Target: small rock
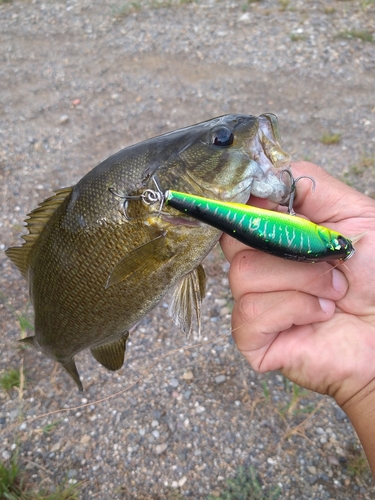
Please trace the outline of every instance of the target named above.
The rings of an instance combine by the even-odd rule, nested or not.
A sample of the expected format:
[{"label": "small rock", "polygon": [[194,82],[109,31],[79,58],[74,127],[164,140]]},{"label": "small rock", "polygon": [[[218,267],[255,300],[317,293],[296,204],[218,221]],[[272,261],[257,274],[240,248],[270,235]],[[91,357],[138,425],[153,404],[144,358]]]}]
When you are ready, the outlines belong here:
[{"label": "small rock", "polygon": [[227,306],[220,308],[220,316],[224,316],[228,314],[230,314],[231,311],[230,310]]},{"label": "small rock", "polygon": [[159,421],[157,420],[153,420],[151,423],[151,427],[154,427],[152,428],[158,427],[159,423]]},{"label": "small rock", "polygon": [[61,443],[60,441],[56,443],[51,447],[51,452],[55,452],[59,450],[61,447]]},{"label": "small rock", "polygon": [[193,372],[189,370],[190,371],[185,372],[182,376],[182,379],[187,381],[191,381],[194,377],[194,376]]},{"label": "small rock", "polygon": [[338,406],[335,410],[335,416],[338,421],[341,421],[347,418],[347,416],[345,412],[339,407]]},{"label": "small rock", "polygon": [[215,304],[216,304],[220,307],[222,307],[226,305],[227,304],[227,300],[225,299],[215,299]]},{"label": "small rock", "polygon": [[180,487],[184,486],[185,482],[186,484],[187,478],[186,476],[182,477],[178,482],[179,487]]},{"label": "small rock", "polygon": [[168,446],[168,443],[161,443],[155,447],[155,451],[157,455],[159,455],[165,452]]},{"label": "small rock", "polygon": [[61,115],[59,121],[60,124],[64,125],[64,124],[68,123],[69,119],[69,116],[67,115]]},{"label": "small rock", "polygon": [[206,410],[205,407],[201,406],[197,406],[195,410],[197,414],[198,413],[202,413]]},{"label": "small rock", "polygon": [[87,444],[90,440],[91,438],[92,437],[86,434],[82,436],[81,441],[80,439],[81,444]]},{"label": "small rock", "polygon": [[331,455],[329,456],[328,457],[328,463],[331,465],[339,466],[340,465],[339,461],[336,456]]},{"label": "small rock", "polygon": [[81,102],[81,100],[77,98],[77,99],[72,100],[71,104],[74,106],[78,106]]},{"label": "small rock", "polygon": [[215,383],[219,385],[225,382],[226,380],[226,376],[224,375],[219,375],[215,377]]},{"label": "small rock", "polygon": [[172,378],[169,383],[170,383],[171,386],[176,388],[177,386],[178,388],[179,383],[178,379],[174,378]]},{"label": "small rock", "polygon": [[309,473],[315,475],[317,474],[317,470],[315,466],[307,466],[307,469]]},{"label": "small rock", "polygon": [[11,457],[11,455],[9,451],[5,450],[2,452],[2,456],[5,460],[9,460]]},{"label": "small rock", "polygon": [[78,473],[77,470],[73,469],[70,469],[67,474],[68,478],[72,478],[76,477]]},{"label": "small rock", "polygon": [[153,429],[152,434],[157,440],[160,436],[160,434],[158,430],[154,430]]},{"label": "small rock", "polygon": [[224,449],[224,453],[229,456],[233,454],[233,450],[231,448],[227,447]]}]

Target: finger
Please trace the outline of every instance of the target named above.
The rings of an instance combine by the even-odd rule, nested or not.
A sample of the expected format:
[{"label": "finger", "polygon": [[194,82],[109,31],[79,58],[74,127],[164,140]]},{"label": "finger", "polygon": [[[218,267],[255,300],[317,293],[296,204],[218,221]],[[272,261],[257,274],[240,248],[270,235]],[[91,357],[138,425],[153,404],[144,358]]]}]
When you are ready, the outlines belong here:
[{"label": "finger", "polygon": [[248,246],[242,243],[226,234],[223,234],[220,239],[220,244],[223,252],[225,256],[229,263],[231,263],[234,257],[240,252],[247,250],[257,252],[253,250]]},{"label": "finger", "polygon": [[310,179],[301,179],[297,184],[296,190],[297,194],[293,207],[297,212],[305,215],[316,223],[320,224],[328,221],[337,222],[350,218],[357,217],[364,217],[367,212],[374,216],[374,203],[370,198],[360,193],[333,177],[321,168],[312,163],[306,162],[297,162],[292,164],[292,171],[295,178],[306,175],[311,176],[314,180],[316,185],[313,193]]},{"label": "finger", "polygon": [[348,287],[347,279],[341,271],[327,263],[319,263],[313,264],[288,261],[260,252],[247,250],[238,253],[233,257],[229,273],[229,281],[234,299],[239,300],[241,296],[251,293],[271,292],[287,290],[295,290],[304,291],[321,298],[339,300],[346,294]]},{"label": "finger", "polygon": [[313,323],[326,321],[331,318],[335,310],[335,302],[324,299],[319,299],[308,294],[300,292],[273,292],[266,294],[259,294],[255,293],[244,295],[236,302],[232,314],[232,334],[239,350],[247,359],[254,369],[263,371],[278,369],[282,366],[271,366],[262,362],[269,348],[278,335],[296,325],[309,325]]}]

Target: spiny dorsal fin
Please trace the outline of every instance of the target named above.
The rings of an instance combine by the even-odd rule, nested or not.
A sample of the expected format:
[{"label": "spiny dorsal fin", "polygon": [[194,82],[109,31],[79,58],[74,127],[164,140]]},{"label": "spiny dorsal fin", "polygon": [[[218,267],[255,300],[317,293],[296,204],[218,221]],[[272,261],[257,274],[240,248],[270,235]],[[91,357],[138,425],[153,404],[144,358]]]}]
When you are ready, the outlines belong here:
[{"label": "spiny dorsal fin", "polygon": [[126,348],[126,343],[130,334],[127,331],[123,336],[123,337],[116,341],[112,343],[106,344],[101,345],[90,349],[93,356],[96,360],[109,370],[114,371],[119,370],[123,365]]},{"label": "spiny dorsal fin", "polygon": [[69,187],[58,190],[55,195],[42,202],[38,207],[28,214],[29,219],[26,219],[26,227],[30,233],[21,237],[26,241],[21,247],[12,247],[6,250],[6,254],[11,261],[15,264],[25,279],[27,279],[28,259],[31,251],[40,234],[52,215],[61,204],[64,199],[71,193],[73,188]]},{"label": "spiny dorsal fin", "polygon": [[179,282],[174,291],[169,308],[169,314],[173,319],[176,325],[188,336],[190,335],[193,325],[193,320],[194,318],[198,328],[198,333],[200,334],[201,321],[200,314],[201,304],[205,296],[206,284],[206,276],[202,265],[199,265],[196,269],[185,275]]}]

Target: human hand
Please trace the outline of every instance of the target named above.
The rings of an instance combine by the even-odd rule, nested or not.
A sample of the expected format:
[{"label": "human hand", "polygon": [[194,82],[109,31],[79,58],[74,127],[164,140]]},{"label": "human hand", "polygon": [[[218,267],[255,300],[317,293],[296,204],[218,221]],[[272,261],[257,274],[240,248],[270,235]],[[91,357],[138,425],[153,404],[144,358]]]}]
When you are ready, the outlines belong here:
[{"label": "human hand", "polygon": [[[333,396],[341,407],[372,384],[375,389],[375,201],[342,183],[315,165],[307,162],[300,162],[292,164],[293,176],[310,175],[316,180],[316,191],[311,193],[311,180],[301,180],[298,184],[294,208],[297,213],[309,218],[315,223],[329,227],[350,238],[360,234],[366,233],[355,245],[356,254],[344,264],[322,262],[313,264],[288,261],[253,250],[226,235],[220,240],[223,250],[230,264],[229,280],[235,302],[232,317],[233,336],[240,351],[256,371],[279,370],[291,380],[302,386],[321,393]],[[251,203],[264,207],[264,200],[252,199]]]}]

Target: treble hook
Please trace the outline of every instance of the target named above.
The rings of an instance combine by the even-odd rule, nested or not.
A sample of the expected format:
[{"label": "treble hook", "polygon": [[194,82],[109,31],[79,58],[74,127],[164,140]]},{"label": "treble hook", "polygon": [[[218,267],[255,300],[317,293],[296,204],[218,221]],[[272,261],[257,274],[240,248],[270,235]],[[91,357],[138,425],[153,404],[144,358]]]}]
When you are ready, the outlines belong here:
[{"label": "treble hook", "polygon": [[289,170],[285,169],[280,172],[280,174],[286,173],[290,176],[291,180],[291,187],[290,196],[289,200],[287,213],[292,216],[296,215],[296,213],[293,208],[293,206],[296,194],[296,186],[298,182],[299,181],[304,178],[310,179],[313,185],[312,188],[312,192],[314,192],[316,187],[316,182],[314,178],[310,176],[306,175],[299,176],[298,178],[293,178],[292,174]]},{"label": "treble hook", "polygon": [[156,203],[160,203],[159,211],[159,215],[160,215],[164,202],[165,198],[160,186],[158,178],[155,174],[150,178],[154,183],[156,187],[156,191],[151,189],[147,189],[139,195],[127,195],[121,194],[117,192],[111,187],[108,188],[111,193],[119,198],[124,200],[123,205],[123,211],[125,218],[129,221],[133,219],[129,216],[128,211],[128,205],[129,201],[138,201],[142,200],[146,205],[150,206]]}]

